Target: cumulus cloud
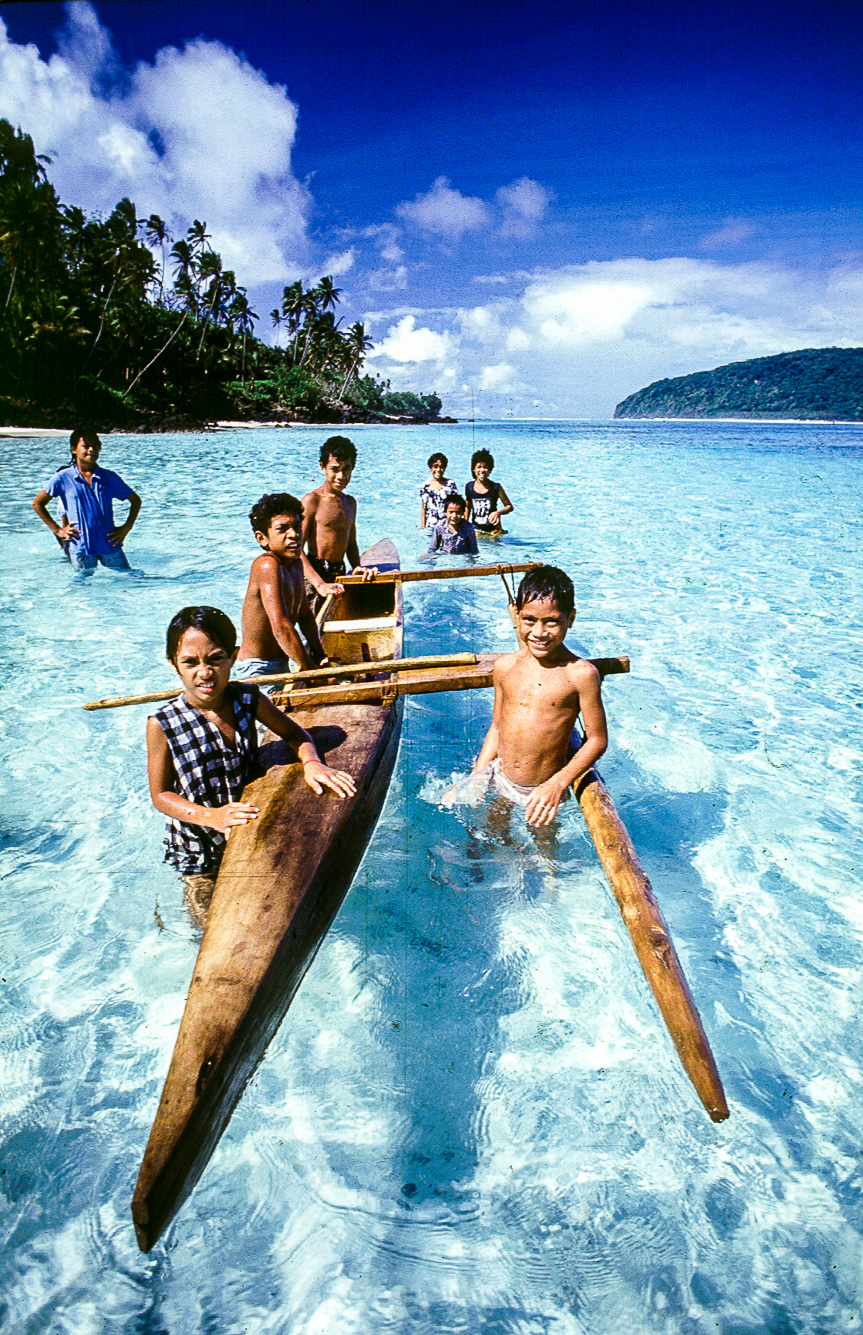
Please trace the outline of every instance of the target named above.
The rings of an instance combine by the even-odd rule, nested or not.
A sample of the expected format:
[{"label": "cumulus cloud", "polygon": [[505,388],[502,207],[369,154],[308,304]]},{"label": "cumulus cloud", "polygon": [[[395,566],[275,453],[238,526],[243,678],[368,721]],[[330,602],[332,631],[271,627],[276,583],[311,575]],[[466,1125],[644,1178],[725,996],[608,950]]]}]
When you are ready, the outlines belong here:
[{"label": "cumulus cloud", "polygon": [[439,176],[427,193],[417,195],[413,201],[401,203],[396,209],[396,213],[421,229],[438,235],[448,242],[455,243],[468,231],[482,229],[490,224],[491,216],[487,205],[479,198],[465,196],[452,187],[447,177]]},{"label": "cumulus cloud", "polygon": [[449,355],[450,337],[448,333],[437,333],[426,327],[416,328],[416,316],[406,315],[388,330],[384,339],[375,349],[371,356],[376,357],[384,357],[400,363],[411,362],[441,361]]},{"label": "cumulus cloud", "polygon": [[499,230],[501,236],[522,240],[530,239],[535,233],[553,197],[553,193],[538,182],[527,177],[523,177],[497,191],[496,198],[503,212],[503,219]]},{"label": "cumulus cloud", "polygon": [[481,369],[479,384],[480,390],[491,390],[499,392],[509,392],[512,388],[511,382],[514,375],[514,368],[506,363],[499,363],[491,366],[486,366]]},{"label": "cumulus cloud", "polygon": [[90,211],[107,211],[124,195],[132,197],[140,215],[158,212],[174,231],[182,231],[195,216],[206,222],[215,248],[246,285],[298,276],[307,254],[306,225],[310,202],[308,192],[291,174],[291,153],[296,133],[297,109],[282,86],[268,83],[267,77],[221,43],[197,40],[180,49],[169,47],[158,52],[152,64],[140,63],[120,84],[109,36],[89,4],[79,2],[67,8],[67,28],[59,43],[59,53],[44,61],[36,47],[14,45],[0,20],[0,114],[32,134],[37,150],[53,157],[49,174],[62,200]]}]

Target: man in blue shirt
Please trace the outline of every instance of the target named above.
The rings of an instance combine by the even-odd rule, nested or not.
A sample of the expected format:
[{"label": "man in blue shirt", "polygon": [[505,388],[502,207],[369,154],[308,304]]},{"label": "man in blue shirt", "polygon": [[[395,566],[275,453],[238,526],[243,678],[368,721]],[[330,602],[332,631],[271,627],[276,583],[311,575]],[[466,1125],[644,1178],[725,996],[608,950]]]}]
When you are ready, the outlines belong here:
[{"label": "man in blue shirt", "polygon": [[[126,570],[130,568],[122,546],[140,511],[142,500],[116,473],[97,466],[102,443],[94,430],[77,428],[70,435],[72,464],[59,470],[33,500],[32,508],[68,551],[73,567],[91,574],[99,562],[114,570]],[[129,512],[125,523],[116,526],[113,515],[113,500],[129,500]],[[60,499],[63,523],[58,525],[46,508],[51,499]]]}]

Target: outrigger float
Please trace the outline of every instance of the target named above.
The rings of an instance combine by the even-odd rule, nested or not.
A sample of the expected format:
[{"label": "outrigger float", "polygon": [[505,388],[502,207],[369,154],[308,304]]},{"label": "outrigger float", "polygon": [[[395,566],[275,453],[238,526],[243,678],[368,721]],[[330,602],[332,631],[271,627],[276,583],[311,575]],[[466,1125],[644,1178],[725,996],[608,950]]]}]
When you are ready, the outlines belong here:
[{"label": "outrigger float", "polygon": [[[501,575],[511,610],[514,600],[505,579],[536,564],[504,564],[402,572],[394,545],[384,540],[363,554],[363,564],[379,568],[374,582],[343,576],[344,595],[326,601],[318,615],[325,651],[341,666],[253,679],[262,684],[282,684],[286,689],[272,697],[312,734],[323,760],[353,775],[357,791],[351,800],[315,795],[303,782],[302,767],[271,742],[265,757],[269,769],[242,793],[261,810],[255,822],[233,829],[220,869],[171,1062],[133,1196],[132,1212],[139,1248],[148,1252],[196,1185],[248,1081],[260,1061],[346,895],[379,817],[395,764],[405,695],[491,686],[496,655],[403,656],[403,584],[420,580]],[[574,784],[575,795],[642,967],[685,1070],[712,1121],[729,1116],[725,1096],[708,1040],[650,883],[598,771],[593,767]],[[92,702],[86,710],[174,698],[173,690]],[[591,659],[602,676],[630,671],[628,657]]]}]

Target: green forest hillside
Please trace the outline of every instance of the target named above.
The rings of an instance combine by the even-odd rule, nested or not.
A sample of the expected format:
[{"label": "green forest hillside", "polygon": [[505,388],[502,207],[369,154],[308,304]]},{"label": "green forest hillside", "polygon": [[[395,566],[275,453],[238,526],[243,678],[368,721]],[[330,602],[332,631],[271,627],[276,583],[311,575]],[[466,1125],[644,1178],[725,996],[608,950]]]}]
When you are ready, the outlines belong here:
[{"label": "green forest hillside", "polygon": [[675,418],[728,417],[765,419],[776,418],[823,420],[863,420],[863,348],[826,348],[802,350],[724,365],[710,371],[657,381],[624,399],[615,409],[614,418]]},{"label": "green forest hillside", "polygon": [[364,358],[373,345],[361,320],[343,331],[335,314],[341,293],[328,275],[307,289],[298,281],[286,286],[279,306],[268,317],[280,331],[281,346],[271,346],[253,335],[258,315],[251,307],[245,290],[211,246],[205,222],[194,220],[183,237],[173,238],[157,214],[141,220],[129,198],[120,201],[107,218],[85,215],[80,208],[63,206],[46,175],[49,159],[36,153],[31,137],[0,118],[0,425],[51,426],[86,421],[103,430],[113,427],[153,430],[191,427],[222,418],[332,422],[440,420],[441,400],[433,393],[391,392],[389,383],[362,373]]}]

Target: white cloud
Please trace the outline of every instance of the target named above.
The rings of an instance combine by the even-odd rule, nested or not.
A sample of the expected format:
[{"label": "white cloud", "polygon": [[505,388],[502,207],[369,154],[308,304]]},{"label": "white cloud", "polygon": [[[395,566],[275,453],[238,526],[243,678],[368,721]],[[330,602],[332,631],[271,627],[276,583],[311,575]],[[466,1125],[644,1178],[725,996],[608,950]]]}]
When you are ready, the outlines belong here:
[{"label": "white cloud", "polygon": [[455,243],[468,231],[482,229],[490,224],[491,216],[486,204],[479,198],[465,196],[451,186],[447,177],[439,176],[426,194],[418,194],[413,201],[399,204],[396,209],[397,215],[407,219],[421,229],[439,235],[448,242]]},{"label": "white cloud", "polygon": [[479,386],[480,390],[491,390],[499,392],[506,392],[512,390],[511,382],[514,375],[514,368],[506,363],[499,363],[495,365],[483,367],[480,375]]},{"label": "white cloud", "polygon": [[552,192],[538,182],[527,177],[523,177],[497,191],[496,198],[503,211],[503,219],[500,229],[500,236],[524,240],[533,236],[553,197]]},{"label": "white cloud", "polygon": [[410,362],[441,361],[447,357],[450,345],[450,337],[448,333],[437,333],[426,327],[416,328],[416,318],[412,315],[406,315],[387,331],[386,338],[373,350],[372,357],[385,357],[401,363]]},{"label": "white cloud", "polygon": [[335,278],[347,273],[353,266],[355,262],[355,249],[351,249],[331,255],[319,266],[320,274]]},{"label": "white cloud", "polygon": [[703,237],[699,243],[700,248],[705,249],[728,245],[737,245],[751,237],[756,229],[751,223],[744,219],[738,218],[727,218],[719,229],[713,231]]},{"label": "white cloud", "polygon": [[14,45],[0,20],[0,114],[32,134],[37,150],[53,157],[49,174],[62,200],[90,211],[109,211],[122,196],[130,195],[141,217],[157,211],[175,232],[183,231],[194,217],[206,221],[215,248],[245,285],[297,276],[307,253],[306,224],[310,201],[308,192],[291,174],[291,152],[296,132],[297,110],[282,86],[272,84],[241,57],[218,42],[192,41],[181,50],[169,46],[157,53],[153,64],[140,63],[118,90],[107,91],[116,73],[116,62],[107,33],[89,4],[77,3],[67,8],[67,29],[59,44],[61,53],[44,61],[34,45]]}]

